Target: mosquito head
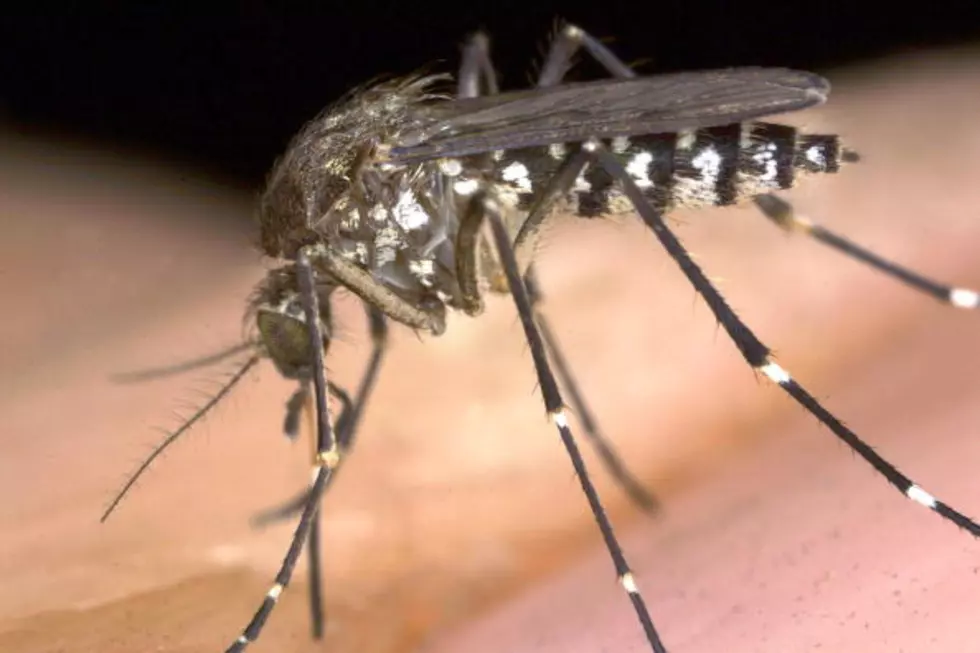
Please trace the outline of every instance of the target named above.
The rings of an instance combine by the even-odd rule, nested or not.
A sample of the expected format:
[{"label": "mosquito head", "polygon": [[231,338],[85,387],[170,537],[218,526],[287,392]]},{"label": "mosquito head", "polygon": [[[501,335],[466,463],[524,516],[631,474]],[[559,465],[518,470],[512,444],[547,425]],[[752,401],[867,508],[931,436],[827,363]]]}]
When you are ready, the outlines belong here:
[{"label": "mosquito head", "polygon": [[[304,307],[297,287],[293,267],[272,270],[256,291],[250,304],[250,315],[254,315],[255,325],[258,331],[258,341],[265,354],[270,358],[281,375],[289,379],[310,379],[309,362],[312,358],[309,341],[309,332]],[[319,317],[324,349],[328,348],[331,336],[330,301],[321,301]]]}]

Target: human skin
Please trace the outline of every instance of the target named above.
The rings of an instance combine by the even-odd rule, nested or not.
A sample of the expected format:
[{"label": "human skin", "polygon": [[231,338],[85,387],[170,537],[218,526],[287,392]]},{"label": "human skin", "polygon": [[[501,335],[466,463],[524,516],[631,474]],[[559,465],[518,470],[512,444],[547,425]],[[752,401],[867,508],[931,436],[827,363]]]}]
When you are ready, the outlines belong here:
[{"label": "human skin", "polygon": [[[288,443],[280,434],[283,404],[292,389],[266,362],[160,461],[104,526],[97,516],[127,475],[160,437],[153,425],[174,426],[166,411],[213,393],[233,365],[138,385],[113,385],[111,374],[205,355],[240,340],[244,298],[264,271],[243,217],[251,213],[248,195],[189,174],[83,144],[5,137],[0,178],[0,294],[7,300],[0,352],[0,651],[215,651],[237,636],[268,587],[292,531],[292,522],[253,531],[247,518],[299,490],[308,478],[308,445]],[[594,411],[633,471],[663,502],[658,516],[635,511],[587,450],[587,459],[662,635],[673,653],[729,651],[967,651],[975,642],[980,556],[978,542],[896,492],[769,382],[753,376],[707,310],[641,224],[621,220],[562,223],[547,233],[539,258],[547,311]],[[556,435],[546,420],[513,306],[502,297],[477,320],[455,316],[440,339],[393,328],[391,352],[356,446],[324,503],[327,642],[310,643],[302,566],[254,651],[457,651],[646,650]],[[799,236],[789,237],[747,208],[678,213],[671,223],[738,312],[777,353],[780,363],[851,427],[928,490],[974,517],[980,515],[980,446],[979,315],[943,306]],[[865,158],[836,176],[809,179],[790,195],[804,214],[914,268],[959,285],[980,288],[980,126],[975,119],[980,63],[969,53],[912,56],[835,75],[830,105],[786,119],[814,131],[839,131]],[[330,378],[353,385],[368,352],[359,307],[348,297],[338,304],[339,336],[327,356]]]}]

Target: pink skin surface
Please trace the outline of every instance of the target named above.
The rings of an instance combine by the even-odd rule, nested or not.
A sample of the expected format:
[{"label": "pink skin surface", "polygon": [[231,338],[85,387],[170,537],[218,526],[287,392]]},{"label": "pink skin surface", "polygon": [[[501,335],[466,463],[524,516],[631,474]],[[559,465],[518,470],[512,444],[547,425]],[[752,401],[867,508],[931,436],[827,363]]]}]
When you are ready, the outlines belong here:
[{"label": "pink skin surface", "polygon": [[[291,534],[292,523],[252,531],[247,518],[301,489],[308,475],[308,445],[287,443],[280,433],[283,404],[291,389],[266,362],[158,463],[106,525],[98,525],[99,511],[167,428],[215,391],[233,364],[140,385],[112,384],[112,373],[186,360],[240,341],[244,298],[265,269],[241,224],[251,210],[249,196],[209,181],[83,144],[4,137],[0,155],[1,295],[8,300],[0,336],[0,651],[216,651],[235,638],[266,590]],[[642,225],[625,220],[561,223],[548,232],[539,257],[548,313],[602,427],[664,506],[655,519],[634,510],[587,450],[587,458],[662,636],[673,653],[759,651],[970,651],[979,648],[980,544],[927,510],[906,501],[767,380],[753,376],[704,306]],[[510,302],[497,298],[478,321],[455,316],[441,339],[394,328],[390,355],[358,444],[324,503],[326,590],[330,620],[325,644],[310,643],[302,566],[254,651],[646,651],[559,442],[544,417],[527,350]],[[673,226],[738,311],[800,382],[881,452],[930,491],[974,517],[980,515],[980,374],[980,315],[946,308],[800,237],[789,237],[746,208],[676,214]],[[980,288],[980,127],[974,115],[980,100],[975,52],[905,58],[837,75],[830,105],[789,120],[812,131],[839,131],[865,158],[836,177],[811,179],[790,195],[805,215],[938,279]],[[339,335],[327,358],[331,377],[352,385],[368,353],[359,307],[348,296],[337,308]]]}]

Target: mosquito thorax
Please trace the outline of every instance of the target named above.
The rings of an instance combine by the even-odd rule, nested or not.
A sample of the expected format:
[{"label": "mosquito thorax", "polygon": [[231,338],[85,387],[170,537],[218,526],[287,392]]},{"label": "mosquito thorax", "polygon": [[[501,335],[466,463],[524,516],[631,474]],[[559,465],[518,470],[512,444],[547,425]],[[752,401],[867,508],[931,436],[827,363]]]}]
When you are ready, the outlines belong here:
[{"label": "mosquito thorax", "polygon": [[434,90],[446,76],[427,76],[394,81],[355,91],[345,100],[321,113],[303,128],[274,167],[259,203],[260,246],[265,255],[292,261],[301,247],[317,243],[369,272],[407,300],[417,304],[450,299],[457,294],[453,275],[454,261],[452,241],[456,233],[457,209],[446,203],[452,194],[444,192],[434,163],[386,164],[385,153],[400,135],[428,121],[427,107],[444,98]]},{"label": "mosquito thorax", "polygon": [[[396,80],[356,90],[309,121],[292,140],[269,174],[266,187],[260,198],[258,210],[260,248],[267,256],[294,260],[300,247],[334,236],[329,230],[340,218],[355,210],[368,211],[373,201],[363,195],[367,192],[379,194],[396,189],[376,187],[376,181],[390,186],[390,179],[370,180],[363,178],[363,171],[375,167],[376,161],[401,132],[414,128],[422,118],[417,107],[441,97],[432,91],[432,87],[446,76],[434,75]],[[403,176],[404,167],[391,171],[396,179]]]}]

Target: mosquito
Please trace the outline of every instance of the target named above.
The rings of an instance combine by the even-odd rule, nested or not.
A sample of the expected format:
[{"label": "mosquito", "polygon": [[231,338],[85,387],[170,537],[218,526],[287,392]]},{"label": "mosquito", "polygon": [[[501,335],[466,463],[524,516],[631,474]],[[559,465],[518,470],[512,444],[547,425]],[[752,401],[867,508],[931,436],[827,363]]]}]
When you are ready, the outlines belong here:
[{"label": "mosquito", "polygon": [[[298,524],[280,569],[252,619],[226,651],[237,653],[256,640],[287,585],[305,544],[309,555],[314,636],[322,634],[318,512],[321,498],[348,452],[382,364],[389,320],[437,337],[445,331],[448,310],[479,316],[486,293],[509,294],[514,301],[533,360],[546,412],[561,438],[623,587],[652,652],[667,652],[596,491],[569,426],[562,387],[604,465],[639,506],[654,511],[657,502],[627,470],[593,420],[540,307],[542,295],[534,273],[533,256],[542,225],[561,214],[590,218],[633,212],[640,217],[705,302],[749,365],[778,385],[905,496],[978,538],[980,525],[927,492],[871,448],[800,385],[731,309],[663,219],[677,207],[725,206],[751,200],[775,225],[810,237],[956,308],[977,309],[980,303],[978,292],[937,283],[883,258],[801,216],[772,192],[787,189],[808,174],[833,173],[859,157],[834,135],[808,134],[760,118],[815,106],[827,100],[830,83],[813,73],[777,68],[739,68],[639,77],[596,38],[568,23],[555,34],[533,90],[499,93],[486,35],[477,33],[465,43],[454,92],[446,75],[419,75],[360,88],[307,123],[272,169],[258,208],[260,250],[277,262],[250,299],[247,315],[258,333],[254,340],[192,366],[251,349],[254,354],[214,397],[159,446],[112,502],[103,520],[154,458],[220,401],[261,358],[270,358],[280,374],[299,385],[287,403],[284,431],[294,438],[305,413],[316,435],[312,485],[296,498],[260,516],[260,521],[299,514]],[[332,337],[331,297],[340,288],[359,296],[369,316],[373,352],[353,398],[325,377],[323,359]],[[612,75],[608,80],[562,83],[580,48]],[[334,396],[342,407],[337,419],[331,419],[327,397]]]}]

